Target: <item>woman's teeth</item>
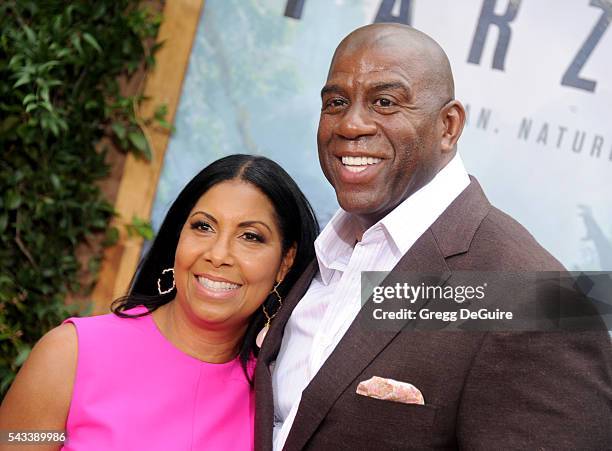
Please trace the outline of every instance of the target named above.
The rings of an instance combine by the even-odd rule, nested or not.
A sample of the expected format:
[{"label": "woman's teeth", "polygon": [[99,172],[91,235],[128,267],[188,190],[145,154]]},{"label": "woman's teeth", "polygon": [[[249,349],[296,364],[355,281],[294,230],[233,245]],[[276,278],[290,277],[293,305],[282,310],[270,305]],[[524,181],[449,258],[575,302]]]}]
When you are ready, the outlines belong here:
[{"label": "woman's teeth", "polygon": [[198,276],[197,279],[199,284],[208,289],[212,290],[221,291],[226,290],[224,291],[236,289],[241,285],[228,282],[214,281],[210,279],[200,276]]},{"label": "woman's teeth", "polygon": [[343,156],[341,159],[342,163],[348,171],[353,172],[360,172],[366,169],[368,165],[376,164],[382,160],[380,158],[366,157]]}]

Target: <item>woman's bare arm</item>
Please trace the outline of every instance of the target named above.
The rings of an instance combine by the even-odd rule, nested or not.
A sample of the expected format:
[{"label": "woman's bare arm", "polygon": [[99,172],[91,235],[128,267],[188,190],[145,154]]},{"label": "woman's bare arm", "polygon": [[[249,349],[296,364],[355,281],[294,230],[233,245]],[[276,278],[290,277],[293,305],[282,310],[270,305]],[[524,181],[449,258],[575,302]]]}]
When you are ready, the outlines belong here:
[{"label": "woman's bare arm", "polygon": [[[77,336],[75,328],[72,324],[64,324],[48,332],[36,345],[16,377],[0,407],[0,432],[29,430],[64,431],[70,405],[77,363]],[[0,450],[34,450],[43,451],[60,449],[61,444],[35,445],[36,444],[18,446],[0,443]]]}]

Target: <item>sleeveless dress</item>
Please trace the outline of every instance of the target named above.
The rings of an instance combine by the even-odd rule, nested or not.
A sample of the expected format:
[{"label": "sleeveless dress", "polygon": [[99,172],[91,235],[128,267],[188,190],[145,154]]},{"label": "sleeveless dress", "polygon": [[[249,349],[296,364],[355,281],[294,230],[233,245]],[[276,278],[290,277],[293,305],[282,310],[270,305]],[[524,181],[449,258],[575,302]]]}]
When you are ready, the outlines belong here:
[{"label": "sleeveless dress", "polygon": [[[238,359],[221,364],[203,362],[180,351],[161,334],[151,315],[138,318],[120,318],[113,314],[100,316],[68,319],[76,328],[78,337],[78,360],[72,397],[66,427],[67,440],[62,449],[67,451],[154,450],[253,450],[254,394],[249,385]],[[140,313],[147,310],[143,307],[137,307],[125,313]]]}]

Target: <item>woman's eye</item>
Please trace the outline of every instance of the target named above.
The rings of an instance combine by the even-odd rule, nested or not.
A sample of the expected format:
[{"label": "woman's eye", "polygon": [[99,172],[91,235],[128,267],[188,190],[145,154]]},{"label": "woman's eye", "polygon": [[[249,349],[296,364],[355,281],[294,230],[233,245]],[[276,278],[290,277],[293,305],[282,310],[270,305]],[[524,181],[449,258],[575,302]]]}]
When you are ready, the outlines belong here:
[{"label": "woman's eye", "polygon": [[191,227],[192,229],[196,229],[200,231],[207,232],[213,231],[213,230],[212,226],[208,223],[200,220],[193,223],[192,223]]},{"label": "woman's eye", "polygon": [[245,232],[242,236],[245,240],[249,241],[258,242],[263,242],[263,236],[262,238],[259,234],[252,232]]}]

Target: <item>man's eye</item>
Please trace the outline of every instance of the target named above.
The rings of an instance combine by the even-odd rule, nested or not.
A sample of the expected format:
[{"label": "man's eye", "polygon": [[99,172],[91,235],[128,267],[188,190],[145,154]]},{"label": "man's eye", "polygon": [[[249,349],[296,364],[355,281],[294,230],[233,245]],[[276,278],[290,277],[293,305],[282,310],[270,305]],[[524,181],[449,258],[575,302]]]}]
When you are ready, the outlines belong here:
[{"label": "man's eye", "polygon": [[213,231],[213,230],[212,226],[208,223],[204,221],[199,220],[192,223],[191,226],[192,229],[196,229],[200,231],[208,232]]},{"label": "man's eye", "polygon": [[252,232],[245,232],[242,236],[246,241],[259,242],[263,242],[263,237],[256,233]]},{"label": "man's eye", "polygon": [[374,103],[376,106],[385,107],[390,107],[394,105],[394,102],[389,99],[385,98],[378,98],[380,99],[376,99]]},{"label": "man's eye", "polygon": [[333,98],[324,103],[324,109],[334,109],[343,107],[346,103],[347,102],[343,99],[339,98]]}]

